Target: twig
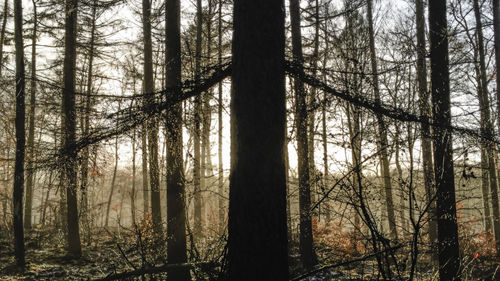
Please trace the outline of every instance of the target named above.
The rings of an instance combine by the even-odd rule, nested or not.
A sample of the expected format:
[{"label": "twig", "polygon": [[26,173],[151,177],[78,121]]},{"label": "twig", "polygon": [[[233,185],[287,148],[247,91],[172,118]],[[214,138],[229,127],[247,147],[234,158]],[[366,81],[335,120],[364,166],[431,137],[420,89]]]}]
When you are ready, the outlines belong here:
[{"label": "twig", "polygon": [[294,278],[290,280],[292,281],[296,281],[301,280],[307,277],[317,273],[325,270],[334,268],[347,265],[353,263],[363,261],[369,259],[378,255],[382,253],[391,251],[396,250],[402,247],[403,247],[403,245],[399,245],[384,250],[357,258],[350,260],[334,264],[322,266],[323,267],[308,272]]}]

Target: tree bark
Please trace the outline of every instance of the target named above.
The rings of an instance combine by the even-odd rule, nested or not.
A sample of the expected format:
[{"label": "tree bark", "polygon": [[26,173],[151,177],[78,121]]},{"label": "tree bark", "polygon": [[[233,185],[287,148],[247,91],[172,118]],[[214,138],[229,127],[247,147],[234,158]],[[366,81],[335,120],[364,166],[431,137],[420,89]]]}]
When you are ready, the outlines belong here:
[{"label": "tree bark", "polygon": [[446,1],[429,1],[429,9],[430,52],[431,70],[432,98],[434,122],[443,127],[434,127],[434,160],[436,191],[436,202],[438,230],[439,280],[460,280],[460,263],[456,207],[454,177],[452,141],[452,131],[448,129],[451,125],[448,46],[447,29]]},{"label": "tree bark", "polygon": [[27,233],[31,230],[32,222],[32,204],[33,200],[34,178],[35,173],[33,168],[34,156],[34,138],[35,122],[36,94],[36,66],[37,26],[38,28],[37,9],[36,2],[32,0],[33,6],[33,19],[32,44],[32,50],[31,59],[32,63],[31,68],[31,79],[30,96],[29,123],[27,145],[27,159],[26,168],[27,172],[26,189],[25,215],[24,226]]},{"label": "tree bark", "polygon": [[[224,184],[223,153],[223,131],[223,119],[222,115],[223,111],[223,88],[222,81],[218,83],[218,105],[217,109],[218,119],[218,193],[219,195],[218,200],[219,214],[218,212],[219,220],[219,232],[223,231],[225,227],[225,211],[224,196]],[[222,28],[222,7],[224,1],[220,0],[218,5],[218,61],[219,67],[222,63],[222,35],[223,37]]]},{"label": "tree bark", "polygon": [[112,179],[110,189],[110,191],[107,203],[106,216],[105,223],[105,227],[108,227],[110,209],[112,201],[113,193],[114,193],[116,177],[117,173],[118,161],[118,137],[115,137],[115,163],[113,171]]},{"label": "tree bark", "polygon": [[[378,130],[377,142],[381,167],[381,172],[383,180],[389,226],[390,233],[393,240],[397,240],[398,238],[397,232],[392,191],[391,179],[389,167],[389,162],[387,148],[388,150],[388,141],[386,123],[382,115],[380,114],[376,114]],[[372,7],[372,0],[367,0],[367,14],[368,22],[369,42],[371,66],[373,81],[375,103],[379,106],[381,102],[379,86],[377,65],[374,33]]]},{"label": "tree bark", "polygon": [[[430,127],[427,122],[422,122],[420,126],[421,144],[424,179],[424,184],[427,200],[427,204],[430,204],[429,213],[429,223],[428,230],[430,242],[430,249],[434,249],[433,245],[437,242],[437,228],[436,221],[434,217],[435,213],[435,200],[434,173],[432,159],[432,140]],[[417,47],[417,84],[419,96],[419,108],[421,116],[428,122],[430,118],[429,93],[427,86],[427,80],[426,53],[424,5],[423,0],[416,0],[416,25]]]},{"label": "tree bark", "polygon": [[[186,245],[186,229],[185,184],[183,166],[182,119],[182,104],[178,103],[171,108],[166,117],[167,145],[167,174],[166,178],[167,186],[167,259],[169,263],[185,263],[187,260]],[[166,0],[166,52],[165,61],[167,69],[166,74],[166,88],[175,88],[176,92],[180,91],[181,77],[181,55],[180,32],[180,0]],[[189,269],[177,269],[169,272],[167,280],[183,281],[187,281],[191,280]]]},{"label": "tree bark", "polygon": [[[495,59],[495,64],[497,68],[496,75],[496,89],[497,107],[497,111],[500,112],[500,71],[497,70],[500,66],[500,3],[499,5],[500,0],[492,0],[493,10],[493,17],[494,37]],[[499,130],[500,132],[500,114],[497,114],[497,121]]]},{"label": "tree bark", "polygon": [[3,48],[5,41],[6,26],[7,22],[8,12],[8,6],[9,0],[5,0],[4,5],[3,16],[2,23],[2,27],[0,33],[0,77],[2,77],[3,61],[3,56],[4,56],[3,52]]},{"label": "tree bark", "polygon": [[[493,124],[491,120],[489,96],[487,86],[487,82],[484,44],[482,28],[481,15],[478,0],[473,0],[473,6],[476,22],[476,33],[479,58],[479,68],[480,80],[479,95],[482,124],[482,135],[487,139],[493,138],[494,134]],[[487,141],[485,144],[487,148],[489,178],[493,215],[493,223],[497,255],[500,256],[500,211],[498,193],[496,168],[495,163],[495,147],[494,143]]]},{"label": "tree bark", "polygon": [[235,0],[233,13],[234,29],[232,45],[233,55],[231,106],[231,162],[228,254],[228,280],[288,280],[288,261],[286,215],[286,190],[285,167],[283,154],[285,121],[284,48],[285,44],[284,25],[284,3],[280,1],[258,0],[251,1]]},{"label": "tree bark", "polygon": [[[161,213],[159,181],[158,150],[158,123],[156,118],[152,118],[147,122],[148,126],[148,134],[149,166],[149,173],[151,192],[151,208],[153,227],[156,238],[160,239],[163,234],[161,217]],[[147,94],[147,104],[151,106],[154,102],[153,93],[155,89],[154,84],[153,71],[151,18],[151,4],[150,0],[143,0],[142,3],[143,29],[144,37],[143,41],[144,47],[144,89]]]},{"label": "tree bark", "polygon": [[[193,174],[194,188],[194,237],[197,238],[201,235],[202,227],[202,200],[201,191],[202,187],[201,154],[201,116],[202,106],[201,95],[199,94],[194,99],[194,134],[193,138],[194,142]],[[202,27],[202,7],[201,0],[197,0],[196,15],[197,20],[196,35],[195,58],[195,80],[198,85],[199,83],[201,67]]]},{"label": "tree bark", "polygon": [[23,198],[24,176],[25,148],[25,68],[24,61],[23,26],[22,1],[14,1],[14,19],[15,29],[14,33],[15,39],[16,83],[16,87],[15,102],[16,106],[15,123],[16,147],[13,193],[13,208],[14,248],[15,254],[16,266],[25,267],[25,252],[23,222]]},{"label": "tree bark", "polygon": [[[304,267],[309,271],[318,262],[314,251],[312,231],[311,206],[311,190],[309,164],[308,138],[306,93],[304,88],[304,84],[298,79],[294,79],[295,103],[297,138],[297,151],[298,163],[299,185],[299,213],[300,219],[299,244],[299,248],[301,256],[301,260]],[[299,0],[290,0],[290,12],[292,32],[292,50],[294,63],[299,65],[303,64],[302,43],[301,39],[300,18],[300,5]]]},{"label": "tree bark", "polygon": [[64,86],[63,93],[63,109],[64,129],[63,127],[64,137],[63,150],[65,154],[63,175],[62,179],[64,179],[66,187],[68,240],[68,248],[69,254],[76,258],[81,257],[81,249],[79,227],[79,222],[77,204],[77,176],[76,172],[77,166],[77,153],[75,145],[76,125],[75,94],[76,50],[77,14],[77,6],[78,0],[66,0],[66,7],[65,42],[65,53],[63,73]]}]

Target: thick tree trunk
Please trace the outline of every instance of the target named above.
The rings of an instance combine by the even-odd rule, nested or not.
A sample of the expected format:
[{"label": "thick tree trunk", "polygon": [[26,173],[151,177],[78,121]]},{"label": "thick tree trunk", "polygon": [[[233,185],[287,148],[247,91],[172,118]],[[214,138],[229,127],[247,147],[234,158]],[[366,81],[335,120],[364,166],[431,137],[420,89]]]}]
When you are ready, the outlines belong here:
[{"label": "thick tree trunk", "polygon": [[[398,238],[397,233],[393,199],[391,181],[389,166],[388,147],[388,141],[386,123],[381,113],[376,115],[378,128],[377,145],[379,151],[379,155],[385,195],[387,212],[387,216],[389,223],[389,228],[392,240],[397,240]],[[379,86],[375,44],[372,8],[372,0],[367,0],[367,13],[368,23],[369,41],[370,53],[371,67],[373,78],[374,96],[376,104],[380,105],[381,102]]]},{"label": "thick tree trunk", "polygon": [[[166,180],[167,184],[167,259],[169,263],[184,263],[187,261],[186,244],[186,225],[185,186],[183,164],[182,117],[182,104],[180,103],[173,106],[167,114],[166,124],[167,138],[167,176]],[[166,0],[166,54],[165,61],[167,69],[166,74],[166,88],[175,88],[180,92],[181,76],[181,55],[180,32],[180,0]],[[179,269],[170,271],[167,278],[173,281],[186,281],[191,280],[189,269]]]},{"label": "thick tree trunk", "polygon": [[[429,219],[428,230],[430,242],[429,248],[434,250],[434,246],[437,241],[437,226],[435,218],[435,200],[434,173],[432,159],[432,142],[430,128],[427,122],[422,122],[420,126],[422,159],[424,178],[424,183],[427,200],[427,204],[430,204],[429,213]],[[417,84],[419,96],[419,108],[421,116],[428,121],[430,117],[429,94],[427,87],[427,72],[426,61],[425,24],[424,7],[423,0],[416,0],[416,24],[417,46]]]},{"label": "thick tree trunk", "polygon": [[36,86],[36,43],[38,22],[37,17],[37,9],[36,2],[32,0],[33,4],[33,22],[34,20],[32,35],[32,50],[31,59],[32,63],[31,68],[31,81],[30,98],[29,119],[29,123],[27,145],[27,161],[26,168],[27,172],[26,189],[25,216],[24,227],[27,232],[31,231],[32,221],[32,208],[34,184],[34,175],[35,175],[33,167],[34,157],[34,140],[35,120]]},{"label": "thick tree trunk", "polygon": [[455,193],[452,143],[451,121],[449,77],[449,68],[446,7],[446,1],[429,1],[429,8],[430,53],[431,65],[432,98],[434,122],[441,127],[434,127],[434,158],[436,193],[436,201],[438,232],[439,272],[440,280],[460,280],[460,263]]},{"label": "thick tree trunk", "polygon": [[77,166],[77,154],[75,146],[76,124],[75,95],[76,48],[77,16],[77,4],[78,0],[66,0],[66,7],[65,42],[65,53],[63,73],[64,86],[63,93],[63,112],[64,126],[63,130],[64,134],[63,150],[65,154],[63,175],[64,183],[66,186],[68,241],[68,248],[69,254],[76,258],[81,257],[81,252],[78,211],[77,206],[77,176],[76,172]]},{"label": "thick tree trunk", "polygon": [[285,167],[283,153],[285,120],[286,122],[284,72],[284,3],[280,1],[258,0],[251,1],[235,0],[234,8],[233,58],[231,108],[231,167],[230,190],[228,254],[228,280],[288,280],[288,261],[286,215],[286,190]]},{"label": "thick tree trunk", "polygon": [[[318,262],[314,252],[312,232],[311,207],[311,198],[309,162],[308,140],[307,129],[307,113],[306,94],[303,82],[295,78],[294,83],[295,97],[296,101],[295,103],[297,138],[297,147],[299,186],[299,212],[300,216],[299,247],[303,266],[309,270]],[[300,19],[300,5],[299,0],[290,0],[290,12],[292,31],[292,48],[294,63],[299,64],[303,64],[302,44],[301,40]]]},{"label": "thick tree trunk", "polygon": [[[152,220],[154,232],[157,239],[161,238],[163,234],[161,216],[159,177],[158,154],[158,121],[154,118],[152,118],[147,122],[148,126],[148,139],[149,161],[149,173],[151,192],[151,206]],[[142,0],[143,31],[144,37],[143,41],[144,51],[144,91],[148,94],[152,94],[147,96],[147,104],[154,104],[154,98],[152,95],[154,91],[153,64],[151,20],[151,4],[150,0]]]},{"label": "thick tree trunk", "polygon": [[14,7],[15,39],[16,83],[16,87],[15,102],[16,106],[15,123],[16,148],[13,193],[13,220],[15,257],[17,266],[25,267],[25,250],[23,224],[23,198],[24,176],[25,146],[25,69],[24,60],[23,28],[22,1],[15,1]]},{"label": "thick tree trunk", "polygon": [[[473,0],[473,6],[476,22],[476,32],[479,58],[480,90],[479,95],[482,124],[482,135],[488,139],[493,138],[494,134],[493,124],[491,121],[489,96],[487,86],[487,81],[484,44],[482,28],[481,15],[478,0]],[[497,182],[497,178],[495,162],[495,144],[488,140],[485,144],[487,146],[488,164],[490,189],[492,202],[493,218],[493,226],[494,230],[496,251],[498,256],[500,256],[500,214]]]}]

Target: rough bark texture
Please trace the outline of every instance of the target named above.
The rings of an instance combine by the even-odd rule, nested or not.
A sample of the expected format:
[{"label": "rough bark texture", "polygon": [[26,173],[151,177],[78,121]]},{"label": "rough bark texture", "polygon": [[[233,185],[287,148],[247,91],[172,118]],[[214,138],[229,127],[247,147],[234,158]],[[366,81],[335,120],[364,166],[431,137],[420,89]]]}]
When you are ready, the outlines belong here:
[{"label": "rough bark texture", "polygon": [[[149,173],[151,192],[151,208],[153,228],[157,239],[159,239],[163,234],[162,227],[160,197],[158,155],[158,121],[153,117],[148,123],[148,139],[149,161]],[[143,32],[144,36],[143,40],[144,48],[144,89],[147,94],[152,94],[154,91],[152,48],[151,23],[151,4],[150,0],[142,0]],[[152,96],[148,96],[146,101],[150,104],[154,103]]]},{"label": "rough bark texture", "polygon": [[[307,127],[307,113],[306,94],[303,83],[298,79],[294,79],[295,103],[295,117],[297,133],[297,149],[298,165],[299,187],[299,212],[300,216],[299,247],[303,266],[310,271],[317,262],[313,246],[311,208],[311,197],[309,165],[309,159]],[[295,64],[303,64],[302,45],[300,23],[300,5],[299,0],[290,0],[290,12],[292,32],[292,51]]]},{"label": "rough bark texture", "polygon": [[[382,114],[377,114],[377,121],[378,131],[377,142],[381,167],[381,172],[383,180],[387,212],[387,216],[389,224],[389,228],[392,239],[397,240],[397,234],[393,198],[392,192],[391,179],[389,167],[388,147],[387,126]],[[373,78],[372,78],[375,101],[379,106],[381,102],[379,86],[376,54],[373,21],[372,4],[372,0],[367,0],[367,11],[370,53],[371,67]]]},{"label": "rough bark texture", "polygon": [[286,190],[285,167],[283,154],[285,118],[284,51],[284,2],[276,0],[257,0],[251,1],[235,0],[233,13],[234,29],[232,47],[233,55],[231,115],[231,163],[228,256],[228,280],[288,280],[287,236],[286,217]]},{"label": "rough bark texture", "polygon": [[[171,108],[167,115],[166,123],[167,139],[167,174],[166,178],[167,186],[167,259],[168,263],[185,263],[187,260],[186,245],[186,221],[185,198],[185,184],[183,168],[183,164],[182,119],[182,104],[178,103]],[[181,79],[181,55],[180,32],[180,0],[166,0],[166,65],[167,69],[166,74],[166,87],[180,87]],[[170,271],[167,278],[173,281],[186,281],[191,280],[189,269],[179,269]]]},{"label": "rough bark texture", "polygon": [[[417,47],[417,84],[419,96],[419,108],[421,116],[427,120],[430,120],[429,92],[427,88],[427,73],[426,60],[425,23],[423,0],[415,0],[416,10],[416,25]],[[423,171],[424,175],[424,183],[428,204],[431,204],[429,210],[429,221],[428,228],[430,243],[430,248],[434,249],[433,245],[437,242],[437,227],[434,215],[435,213],[435,203],[434,199],[435,195],[434,178],[434,173],[432,159],[432,143],[430,127],[427,122],[422,122],[420,129]]]},{"label": "rough bark texture", "polygon": [[25,143],[25,80],[24,49],[22,32],[23,30],[22,1],[14,1],[15,47],[16,74],[16,87],[15,102],[16,106],[15,123],[16,147],[13,194],[13,202],[14,212],[13,217],[14,239],[15,259],[18,266],[24,267],[25,263],[25,250],[24,241],[23,218],[23,199],[24,177]]},{"label": "rough bark texture", "polygon": [[63,132],[64,134],[63,147],[65,155],[62,180],[66,188],[67,212],[67,224],[68,232],[67,234],[69,254],[75,257],[81,257],[81,251],[77,204],[77,153],[75,147],[76,121],[75,100],[75,82],[76,58],[77,4],[78,0],[66,0],[66,7],[65,42],[65,52],[63,72],[63,77],[64,83],[62,108],[63,112]]},{"label": "rough bark texture", "polygon": [[25,216],[24,227],[27,232],[31,231],[32,221],[32,204],[33,200],[34,178],[33,161],[34,163],[34,137],[35,125],[36,89],[36,47],[37,45],[36,40],[38,23],[37,20],[37,9],[36,2],[32,0],[33,4],[33,26],[32,37],[31,72],[30,102],[29,113],[29,123],[27,145],[27,159],[26,168],[27,172],[26,189]]},{"label": "rough bark texture", "polygon": [[434,127],[434,160],[436,191],[436,202],[438,230],[439,280],[460,280],[459,273],[460,260],[459,253],[458,234],[455,193],[452,142],[452,131],[448,129],[451,125],[449,74],[448,41],[447,34],[446,1],[429,1],[429,10],[430,53],[433,115],[435,123],[444,127]]}]

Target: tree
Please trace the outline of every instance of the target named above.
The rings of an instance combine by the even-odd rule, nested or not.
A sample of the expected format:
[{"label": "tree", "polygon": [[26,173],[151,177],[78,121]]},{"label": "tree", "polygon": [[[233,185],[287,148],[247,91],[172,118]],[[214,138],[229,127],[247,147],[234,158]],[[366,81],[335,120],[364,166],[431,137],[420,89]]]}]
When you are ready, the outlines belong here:
[{"label": "tree", "polygon": [[[389,226],[392,239],[397,240],[397,234],[395,217],[391,181],[389,166],[388,147],[387,126],[383,116],[380,114],[376,114],[378,130],[377,141],[377,146],[379,150],[379,155],[381,167],[381,172],[383,180]],[[372,0],[367,0],[367,14],[368,22],[369,42],[372,78],[375,102],[379,106],[381,101],[378,77],[377,63],[375,45],[375,39],[373,23],[372,4]]]},{"label": "tree", "polygon": [[228,280],[288,280],[287,236],[286,217],[286,182],[284,157],[283,153],[285,117],[284,52],[284,1],[257,0],[253,1],[235,0],[234,5],[233,16],[233,37],[232,48],[233,56],[231,106],[231,161],[228,254]]},{"label": "tree", "polygon": [[430,51],[433,117],[434,123],[440,126],[434,128],[434,162],[436,189],[436,210],[438,229],[438,248],[440,280],[460,280],[460,273],[459,268],[460,264],[455,193],[453,159],[451,122],[450,101],[448,45],[447,28],[446,1],[429,1],[429,13]]},{"label": "tree", "polygon": [[[427,121],[430,119],[429,94],[427,87],[427,76],[426,57],[425,26],[424,7],[423,0],[415,0],[416,24],[417,50],[417,85],[419,97],[419,108],[421,116]],[[420,126],[422,156],[422,160],[424,177],[424,183],[428,204],[431,204],[429,220],[429,236],[431,249],[433,249],[432,245],[436,243],[437,235],[437,228],[434,217],[435,209],[434,196],[435,192],[433,179],[434,175],[432,159],[432,143],[429,122],[422,122]]]},{"label": "tree", "polygon": [[[149,173],[151,192],[151,211],[154,231],[157,238],[161,237],[163,235],[161,219],[161,213],[159,181],[158,152],[158,123],[154,116],[148,123],[148,139],[149,161]],[[148,104],[154,104],[153,96],[154,88],[152,50],[151,21],[151,4],[150,0],[143,0],[142,3],[143,28],[144,36],[143,40],[144,46],[144,91],[148,94],[147,101]]]},{"label": "tree", "polygon": [[[218,191],[219,195],[218,204],[219,211],[218,215],[219,219],[219,230],[221,233],[224,228],[224,199],[223,195],[224,189],[224,174],[223,157],[222,153],[223,149],[223,137],[222,133],[223,127],[222,123],[223,117],[222,118],[223,108],[223,87],[222,81],[218,83],[218,104],[217,108],[218,124]],[[218,22],[217,26],[218,30],[218,64],[221,65],[222,63],[222,39],[223,35],[222,28],[222,10],[223,2],[224,1],[220,0],[218,4]]]},{"label": "tree", "polygon": [[[494,38],[495,60],[497,70],[500,64],[500,3],[499,5],[500,0],[492,0],[493,8],[493,16]],[[496,72],[496,88],[497,108],[500,113],[500,71],[497,71]],[[497,118],[499,130],[500,132],[500,114],[497,114]]]},{"label": "tree", "polygon": [[[306,93],[303,82],[298,79],[294,79],[295,103],[295,116],[297,135],[297,147],[299,186],[299,208],[300,218],[299,245],[301,257],[303,265],[306,269],[311,269],[317,262],[313,247],[311,211],[311,197],[309,165],[308,137]],[[290,12],[292,32],[292,48],[294,63],[299,65],[303,64],[302,45],[300,23],[300,5],[299,0],[290,0]]]},{"label": "tree", "polygon": [[14,213],[13,218],[15,255],[16,263],[19,267],[24,267],[25,263],[25,250],[23,224],[23,198],[24,176],[25,144],[25,72],[24,59],[23,28],[22,1],[15,1],[14,8],[15,37],[16,85],[15,103],[16,105],[15,126],[16,144],[15,165],[14,176],[13,197]]},{"label": "tree", "polygon": [[[187,261],[186,244],[186,217],[185,194],[185,183],[183,166],[182,118],[182,104],[178,103],[168,111],[166,119],[167,149],[167,174],[166,178],[167,188],[167,259],[169,263],[183,263]],[[181,76],[180,9],[180,0],[167,0],[165,5],[166,13],[165,29],[166,35],[166,53],[165,57],[166,71],[166,88],[174,88],[176,92],[180,92]],[[191,280],[190,273],[188,269],[183,268],[170,271],[168,275],[168,280],[183,281]]]},{"label": "tree", "polygon": [[3,52],[3,48],[5,41],[5,37],[7,21],[7,18],[9,14],[8,10],[8,6],[9,0],[5,0],[3,10],[2,22],[2,26],[0,32],[0,77],[2,73],[3,63],[3,58],[4,54]]},{"label": "tree", "polygon": [[78,0],[66,0],[65,45],[65,52],[63,70],[63,78],[64,84],[62,105],[63,117],[63,131],[64,135],[63,146],[63,151],[64,155],[62,176],[61,178],[66,186],[66,199],[67,208],[66,212],[67,220],[67,229],[68,251],[70,256],[78,259],[81,255],[81,249],[78,218],[77,201],[77,176],[76,172],[77,166],[77,153],[75,145],[76,125],[75,94],[76,47],[77,11]]},{"label": "tree", "polygon": [[38,25],[36,0],[33,0],[33,28],[31,40],[32,40],[31,67],[31,79],[30,96],[29,119],[29,123],[27,145],[27,151],[28,151],[26,167],[27,172],[26,189],[25,215],[24,226],[26,231],[30,231],[32,223],[31,219],[34,183],[34,175],[35,175],[33,167],[34,157],[34,142],[35,120],[36,94],[36,60],[37,38],[37,29]]},{"label": "tree", "polygon": [[[479,73],[478,90],[479,102],[481,113],[481,135],[487,140],[492,139],[494,135],[494,129],[491,121],[490,106],[487,82],[485,58],[484,41],[483,37],[481,15],[478,0],[473,0],[473,6],[476,23],[477,50],[479,55]],[[497,180],[497,175],[495,161],[495,145],[491,141],[487,141],[484,144],[487,154],[487,159],[490,189],[493,214],[493,223],[495,239],[495,244],[498,255],[500,256],[500,216]]]}]

